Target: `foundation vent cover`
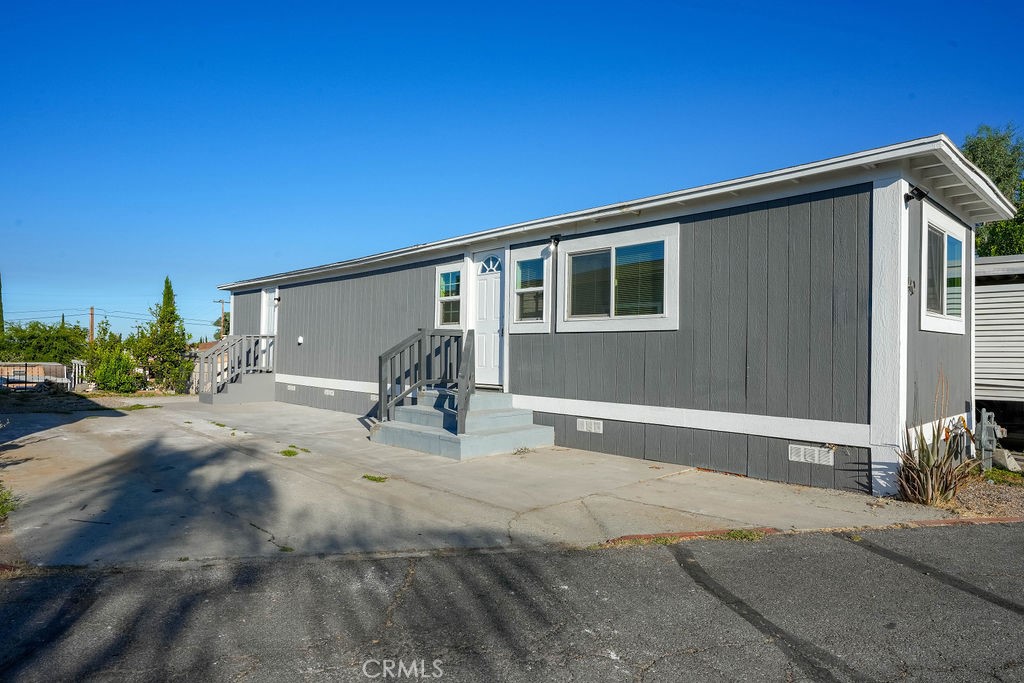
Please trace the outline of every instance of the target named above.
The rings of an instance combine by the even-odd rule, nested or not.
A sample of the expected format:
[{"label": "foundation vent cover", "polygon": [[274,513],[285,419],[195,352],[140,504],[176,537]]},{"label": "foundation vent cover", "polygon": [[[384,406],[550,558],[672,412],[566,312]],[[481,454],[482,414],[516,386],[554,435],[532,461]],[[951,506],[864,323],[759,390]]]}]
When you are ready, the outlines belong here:
[{"label": "foundation vent cover", "polygon": [[834,466],[834,453],[832,449],[821,447],[789,444],[788,457],[789,461],[831,466]]},{"label": "foundation vent cover", "polygon": [[577,418],[577,431],[603,434],[603,421],[591,419]]}]

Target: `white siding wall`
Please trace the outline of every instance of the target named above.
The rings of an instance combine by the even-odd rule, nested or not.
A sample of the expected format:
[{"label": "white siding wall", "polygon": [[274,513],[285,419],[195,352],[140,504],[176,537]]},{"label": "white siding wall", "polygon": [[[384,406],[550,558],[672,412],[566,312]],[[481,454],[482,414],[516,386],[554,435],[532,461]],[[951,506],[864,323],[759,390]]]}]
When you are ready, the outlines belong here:
[{"label": "white siding wall", "polygon": [[1024,401],[1024,283],[1000,284],[985,285],[982,278],[976,285],[976,400],[1003,400]]}]

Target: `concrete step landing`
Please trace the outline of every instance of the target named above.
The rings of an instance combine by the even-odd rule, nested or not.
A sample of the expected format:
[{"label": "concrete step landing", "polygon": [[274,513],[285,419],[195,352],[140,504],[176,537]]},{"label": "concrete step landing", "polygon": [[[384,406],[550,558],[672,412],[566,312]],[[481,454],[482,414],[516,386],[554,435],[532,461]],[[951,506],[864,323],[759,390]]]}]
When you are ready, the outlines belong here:
[{"label": "concrete step landing", "polygon": [[431,389],[418,392],[416,404],[396,407],[393,421],[384,422],[373,426],[370,437],[374,442],[462,460],[475,457],[513,452],[521,448],[533,448],[554,445],[554,432],[553,427],[533,424],[533,411],[512,408],[512,395],[496,392],[479,392],[472,394],[466,419],[466,434],[456,434],[457,410],[457,395],[455,391]]}]

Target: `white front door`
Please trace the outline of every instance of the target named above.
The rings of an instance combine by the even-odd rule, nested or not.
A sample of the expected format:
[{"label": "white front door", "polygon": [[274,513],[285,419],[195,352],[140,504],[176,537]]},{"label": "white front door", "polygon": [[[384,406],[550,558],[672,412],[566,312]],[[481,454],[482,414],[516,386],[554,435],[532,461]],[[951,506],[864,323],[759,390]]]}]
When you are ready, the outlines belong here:
[{"label": "white front door", "polygon": [[503,288],[504,250],[474,253],[474,263],[476,282],[475,343],[476,365],[476,383],[480,385],[501,386],[503,377],[503,326],[504,304]]},{"label": "white front door", "polygon": [[[265,288],[262,293],[260,329],[260,335],[276,335],[277,331],[278,297],[278,288]],[[274,366],[274,355],[275,339],[259,339],[259,345],[258,366],[266,370],[272,370]]]},{"label": "white front door", "polygon": [[262,335],[275,335],[277,327],[277,303],[278,291],[276,287],[274,288],[267,288],[262,291],[260,333]]}]

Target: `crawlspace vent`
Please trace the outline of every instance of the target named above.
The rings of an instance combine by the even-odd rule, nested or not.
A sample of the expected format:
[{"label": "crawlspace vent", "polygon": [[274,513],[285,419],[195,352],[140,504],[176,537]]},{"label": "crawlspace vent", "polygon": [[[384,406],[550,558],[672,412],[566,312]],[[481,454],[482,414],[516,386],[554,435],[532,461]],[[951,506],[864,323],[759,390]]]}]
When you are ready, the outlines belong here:
[{"label": "crawlspace vent", "polygon": [[788,459],[792,462],[799,462],[822,465],[833,466],[834,462],[834,454],[833,449],[814,446],[800,445],[789,444]]}]

